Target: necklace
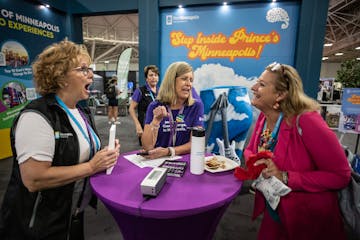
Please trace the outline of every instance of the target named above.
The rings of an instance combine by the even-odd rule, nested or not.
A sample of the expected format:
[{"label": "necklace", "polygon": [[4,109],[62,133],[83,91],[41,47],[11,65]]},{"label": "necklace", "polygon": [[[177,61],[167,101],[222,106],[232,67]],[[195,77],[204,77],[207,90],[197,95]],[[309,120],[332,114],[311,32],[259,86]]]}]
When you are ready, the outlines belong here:
[{"label": "necklace", "polygon": [[259,151],[268,150],[273,151],[277,142],[278,133],[279,131],[281,122],[283,118],[283,113],[280,113],[274,128],[272,132],[268,127],[267,129],[267,124],[266,120],[265,122],[262,133],[261,133],[260,138],[259,147],[258,145]]}]

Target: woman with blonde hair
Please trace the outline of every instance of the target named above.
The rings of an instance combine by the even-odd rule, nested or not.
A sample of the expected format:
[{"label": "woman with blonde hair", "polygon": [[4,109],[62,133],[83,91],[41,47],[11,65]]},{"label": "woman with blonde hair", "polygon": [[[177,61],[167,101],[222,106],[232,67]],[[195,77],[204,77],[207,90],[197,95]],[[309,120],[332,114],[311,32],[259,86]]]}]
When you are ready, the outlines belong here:
[{"label": "woman with blonde hair", "polygon": [[[245,161],[262,151],[272,151],[272,157],[259,159],[254,165],[264,167],[259,177],[254,183],[256,190],[253,218],[263,214],[262,222],[257,239],[275,240],[282,239],[345,239],[343,224],[339,209],[337,191],[348,184],[350,177],[350,168],[344,152],[335,135],[318,113],[319,105],[304,93],[301,78],[294,68],[286,64],[273,63],[266,67],[265,71],[260,75],[256,84],[252,86],[253,97],[250,103],[261,111],[249,143],[244,152]],[[267,188],[263,188],[267,184],[276,184],[284,189],[292,191],[281,197],[270,194]]]},{"label": "woman with blonde hair", "polygon": [[142,136],[142,140],[143,148],[149,153],[148,158],[156,158],[164,156],[171,156],[189,153],[191,145],[190,138],[191,132],[190,128],[193,127],[203,126],[203,105],[200,100],[192,98],[192,87],[194,79],[192,66],[185,62],[175,62],[170,65],[166,72],[157,97],[155,101],[150,104],[147,110],[145,122],[144,132]]}]

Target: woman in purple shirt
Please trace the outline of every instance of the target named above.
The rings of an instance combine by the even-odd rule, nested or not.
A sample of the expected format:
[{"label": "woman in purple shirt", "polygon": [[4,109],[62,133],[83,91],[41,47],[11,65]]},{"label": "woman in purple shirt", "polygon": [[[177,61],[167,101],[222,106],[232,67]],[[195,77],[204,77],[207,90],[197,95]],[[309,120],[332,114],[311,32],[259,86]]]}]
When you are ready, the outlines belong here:
[{"label": "woman in purple shirt", "polygon": [[148,107],[146,115],[144,130],[142,137],[143,148],[149,152],[148,158],[156,158],[166,156],[171,156],[189,153],[191,145],[190,138],[191,134],[190,127],[203,126],[203,105],[200,100],[192,98],[193,69],[187,62],[175,62],[169,66],[166,72],[157,97],[155,101],[151,103]]},{"label": "woman in purple shirt", "polygon": [[[155,100],[156,96],[157,96],[158,90],[157,84],[159,79],[159,72],[158,68],[154,65],[149,65],[144,68],[144,72],[146,80],[146,84],[136,89],[133,94],[129,108],[129,112],[134,122],[136,129],[136,133],[139,138],[139,143],[141,146],[141,137],[143,132],[144,124],[145,117],[147,108],[150,103]],[[137,108],[137,113],[135,112]]]}]

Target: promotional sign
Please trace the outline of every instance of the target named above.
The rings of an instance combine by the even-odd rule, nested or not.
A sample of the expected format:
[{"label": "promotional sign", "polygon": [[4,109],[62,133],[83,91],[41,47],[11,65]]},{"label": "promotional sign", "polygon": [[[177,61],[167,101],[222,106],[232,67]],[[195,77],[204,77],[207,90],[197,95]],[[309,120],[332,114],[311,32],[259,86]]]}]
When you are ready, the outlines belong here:
[{"label": "promotional sign", "polygon": [[[207,6],[171,9],[165,9],[161,11],[161,61],[160,68],[162,77],[170,64],[176,61],[185,61],[192,65],[194,72],[194,81],[193,86],[198,93],[216,87],[216,92],[207,94],[200,94],[205,105],[210,105],[205,108],[205,123],[209,120],[210,110],[209,106],[215,101],[214,97],[219,95],[217,87],[226,86],[224,91],[228,92],[229,86],[239,86],[245,88],[240,96],[232,100],[240,102],[230,104],[245,106],[244,110],[237,109],[237,113],[242,117],[237,120],[236,126],[243,126],[239,128],[228,128],[232,136],[242,136],[240,139],[236,137],[228,140],[234,141],[236,146],[243,146],[251,123],[252,115],[247,110],[251,108],[250,103],[249,89],[255,82],[266,66],[275,61],[281,63],[293,65],[296,41],[299,12],[299,2],[263,3],[257,3],[236,4],[217,6]],[[227,121],[232,122],[232,108],[227,108]],[[209,139],[208,147],[212,148],[213,143],[211,139],[222,138],[222,134]],[[214,125],[212,132],[217,131],[215,125],[222,125],[219,123]],[[220,117],[215,117],[215,122],[220,121]],[[216,145],[212,152],[217,152]]]},{"label": "promotional sign", "polygon": [[129,71],[130,59],[132,51],[132,48],[127,48],[127,49],[123,51],[119,57],[117,68],[118,87],[119,87],[122,92],[120,95],[120,98],[123,99],[127,98],[128,94],[128,75]]},{"label": "promotional sign", "polygon": [[61,40],[65,37],[62,31],[65,24],[65,16],[54,12],[47,8],[32,4],[26,1],[15,1],[1,1],[0,6],[0,88],[0,140],[2,143],[0,147],[0,159],[10,155],[9,138],[9,129],[11,126],[14,118],[25,105],[31,100],[37,98],[32,78],[32,71],[31,64],[39,53],[50,44]]},{"label": "promotional sign", "polygon": [[358,88],[344,88],[343,91],[342,104],[342,108],[341,106],[342,113],[340,117],[339,131],[346,132],[355,133],[359,134],[360,132],[360,89]]}]

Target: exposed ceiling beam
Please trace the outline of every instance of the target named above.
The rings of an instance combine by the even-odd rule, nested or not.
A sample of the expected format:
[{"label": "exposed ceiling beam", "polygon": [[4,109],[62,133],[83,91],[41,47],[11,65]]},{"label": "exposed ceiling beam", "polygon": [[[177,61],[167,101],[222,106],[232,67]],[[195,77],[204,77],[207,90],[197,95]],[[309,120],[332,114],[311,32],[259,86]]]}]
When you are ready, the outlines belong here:
[{"label": "exposed ceiling beam", "polygon": [[116,40],[100,38],[94,37],[96,38],[90,37],[84,37],[83,39],[86,41],[94,41],[103,42],[103,43],[105,42],[115,44],[125,44],[134,45],[138,45],[139,43],[138,41],[134,41],[120,40]]},{"label": "exposed ceiling beam", "polygon": [[102,59],[100,58],[102,58],[111,53],[117,48],[121,46],[122,46],[122,44],[118,44],[116,45],[105,52],[98,56],[94,59],[94,63],[96,63]]},{"label": "exposed ceiling beam", "polygon": [[116,26],[123,18],[122,14],[121,16],[120,14],[114,22],[111,25],[108,21],[106,17],[103,17],[104,20],[107,24],[107,26],[110,26],[106,28],[105,31],[104,31],[97,36],[108,36],[105,34],[109,32],[108,31],[109,29],[114,31],[114,33],[116,33],[116,29],[113,27]]},{"label": "exposed ceiling beam", "polygon": [[[325,47],[323,53],[324,56],[328,56],[336,53],[345,48],[351,47],[360,44],[360,32],[356,33],[335,43],[330,47]],[[356,51],[355,49],[354,51]]]}]

